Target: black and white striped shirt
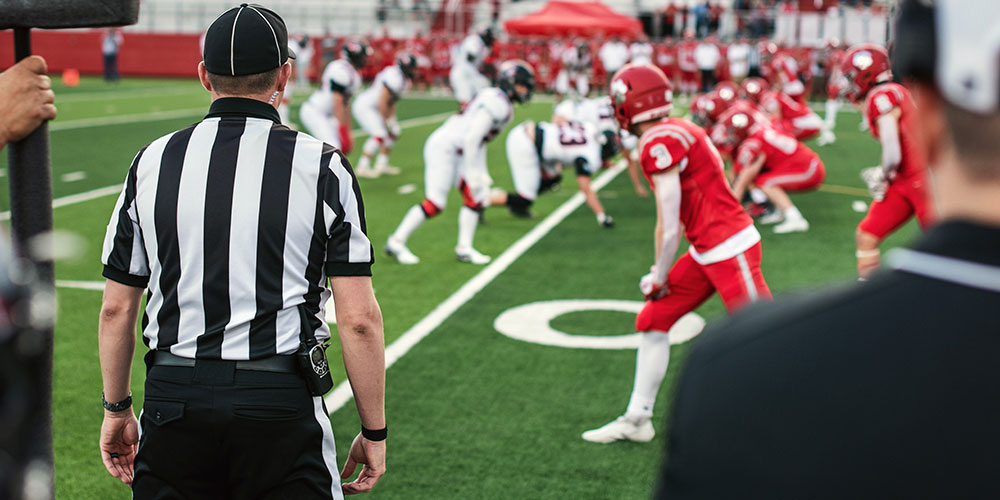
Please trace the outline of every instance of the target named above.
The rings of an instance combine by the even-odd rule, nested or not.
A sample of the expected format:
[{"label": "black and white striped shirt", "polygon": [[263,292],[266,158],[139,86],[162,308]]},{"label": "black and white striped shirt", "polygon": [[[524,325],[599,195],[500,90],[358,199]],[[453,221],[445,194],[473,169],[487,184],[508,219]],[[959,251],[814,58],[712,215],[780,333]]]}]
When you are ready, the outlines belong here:
[{"label": "black and white striped shirt", "polygon": [[204,121],[162,137],[143,148],[133,160],[107,229],[102,256],[105,277],[130,286],[147,287],[147,304],[142,323],[144,341],[150,349],[167,350],[180,357],[207,359],[246,360],[293,353],[299,346],[300,317],[297,306],[304,303],[314,334],[321,340],[331,336],[323,312],[331,293],[326,284],[326,276],[370,276],[374,253],[367,237],[362,195],[350,164],[340,151],[314,138],[281,125],[276,109],[264,102],[238,98],[216,99]]}]

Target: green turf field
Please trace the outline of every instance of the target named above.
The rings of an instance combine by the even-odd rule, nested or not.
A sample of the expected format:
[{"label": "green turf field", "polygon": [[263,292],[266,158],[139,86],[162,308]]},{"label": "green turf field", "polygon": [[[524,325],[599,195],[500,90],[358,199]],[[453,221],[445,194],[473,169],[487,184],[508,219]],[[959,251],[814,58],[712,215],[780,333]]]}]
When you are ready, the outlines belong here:
[{"label": "green turf field", "polygon": [[[612,230],[599,228],[587,207],[578,208],[452,313],[387,371],[387,413],[390,430],[388,472],[370,497],[399,499],[534,498],[647,498],[662,454],[666,410],[688,346],[675,346],[668,377],[657,404],[657,437],[652,444],[595,445],[579,439],[580,432],[606,423],[623,411],[632,385],[634,350],[573,349],[532,344],[500,335],[493,322],[505,310],[531,302],[570,299],[642,300],[635,284],[652,262],[652,231],[656,215],[651,199],[638,199],[624,173],[613,179],[599,194],[618,225]],[[197,121],[207,108],[208,96],[195,81],[130,79],[114,87],[86,77],[78,89],[56,88],[60,116],[52,125],[53,191],[58,198],[119,184],[137,150],[157,137]],[[384,317],[388,346],[483,269],[453,261],[458,197],[455,193],[444,215],[426,224],[410,241],[410,248],[423,259],[419,266],[403,267],[381,255],[382,245],[410,205],[422,200],[422,143],[438,123],[406,127],[392,160],[404,170],[401,176],[362,181],[370,235],[378,253],[373,279]],[[868,200],[857,172],[878,162],[878,145],[866,133],[858,131],[859,114],[842,112],[836,144],[818,149],[827,165],[827,186],[821,191],[793,197],[813,228],[808,233],[777,236],[763,227],[764,275],[778,297],[854,277],[853,230],[864,214],[853,212],[852,201]],[[96,291],[60,286],[55,355],[54,410],[56,485],[58,499],[129,498],[128,489],[104,472],[96,444],[102,416],[96,328],[101,295]],[[56,228],[77,234],[83,243],[78,258],[57,263],[57,280],[101,282],[99,255],[105,226],[117,194],[112,187],[102,196],[55,209]],[[475,239],[478,250],[496,257],[577,192],[573,181],[539,199],[533,220],[515,219],[501,209],[490,210]],[[580,311],[554,318],[551,327],[576,336],[630,334],[633,315],[616,311]],[[332,413],[341,463],[359,424],[352,401]],[[454,111],[451,99],[403,99],[399,111],[401,121]],[[489,166],[496,185],[511,188],[501,136],[489,148]],[[515,121],[545,118],[551,113],[551,103],[539,102],[517,108]],[[141,402],[144,346],[138,345],[132,391]],[[710,322],[725,311],[714,298],[697,311]],[[918,234],[912,223],[889,241],[890,245],[904,245]],[[0,183],[6,184],[6,154],[0,161]],[[0,211],[8,208],[7,188],[1,188]],[[400,195],[400,186],[415,184],[416,191]],[[329,353],[336,366],[340,354],[336,345]],[[298,104],[307,96],[300,90],[292,103]],[[336,368],[337,383],[344,380],[342,367]]]}]

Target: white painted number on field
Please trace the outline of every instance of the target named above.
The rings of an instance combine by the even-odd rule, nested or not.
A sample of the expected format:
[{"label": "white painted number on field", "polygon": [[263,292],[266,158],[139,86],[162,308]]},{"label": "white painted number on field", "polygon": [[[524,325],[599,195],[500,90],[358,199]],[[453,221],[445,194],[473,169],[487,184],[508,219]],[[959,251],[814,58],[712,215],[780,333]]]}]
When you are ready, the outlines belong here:
[{"label": "white painted number on field", "polygon": [[[527,342],[560,347],[594,349],[634,349],[638,347],[640,338],[639,333],[625,334],[618,332],[593,332],[607,335],[573,335],[551,328],[551,321],[565,314],[582,311],[615,311],[637,313],[642,309],[644,302],[619,300],[555,300],[529,303],[506,310],[495,319],[494,326],[497,331],[508,337]],[[695,313],[689,313],[678,320],[670,330],[670,338],[671,344],[683,343],[698,335],[706,325],[704,319]]]}]

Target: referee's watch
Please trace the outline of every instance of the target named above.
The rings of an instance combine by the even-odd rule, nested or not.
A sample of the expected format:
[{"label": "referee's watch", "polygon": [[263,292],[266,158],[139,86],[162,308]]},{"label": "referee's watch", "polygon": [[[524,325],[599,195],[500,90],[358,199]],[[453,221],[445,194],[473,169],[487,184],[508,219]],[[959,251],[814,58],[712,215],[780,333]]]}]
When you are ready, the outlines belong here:
[{"label": "referee's watch", "polygon": [[109,403],[104,397],[104,393],[102,391],[102,401],[104,409],[110,412],[120,412],[130,408],[132,406],[132,402],[131,391],[128,395],[124,400],[117,402],[113,403]]}]

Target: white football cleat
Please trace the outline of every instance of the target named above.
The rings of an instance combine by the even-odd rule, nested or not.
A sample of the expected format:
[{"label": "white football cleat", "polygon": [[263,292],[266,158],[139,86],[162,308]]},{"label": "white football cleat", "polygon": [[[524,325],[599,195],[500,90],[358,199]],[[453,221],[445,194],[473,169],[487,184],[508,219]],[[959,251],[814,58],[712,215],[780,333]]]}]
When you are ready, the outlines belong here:
[{"label": "white football cleat", "polygon": [[809,223],[803,218],[795,218],[791,219],[788,219],[784,222],[775,226],[773,231],[777,234],[784,234],[794,232],[806,232],[809,228]]},{"label": "white football cleat", "polygon": [[386,164],[387,165],[381,165],[376,167],[375,170],[378,175],[397,175],[401,173],[400,168]]},{"label": "white football cleat", "polygon": [[833,144],[836,140],[836,136],[831,130],[825,129],[821,133],[817,141],[818,146],[822,146]]},{"label": "white football cleat", "polygon": [[419,264],[420,259],[414,254],[402,243],[390,236],[385,246],[385,253],[389,256],[395,258],[400,264],[409,265]]},{"label": "white football cleat", "polygon": [[775,224],[782,222],[785,220],[784,214],[779,209],[775,209],[770,213],[762,216],[758,219],[758,223],[762,225],[766,225]]},{"label": "white football cleat", "polygon": [[651,419],[647,418],[639,420],[635,420],[628,418],[623,415],[619,417],[615,420],[599,428],[584,432],[581,436],[586,441],[598,443],[610,443],[624,440],[636,442],[650,442],[656,434],[652,424]]},{"label": "white football cleat", "polygon": [[377,178],[380,173],[371,167],[364,167],[360,166],[355,169],[355,173],[357,177],[364,178]]},{"label": "white football cleat", "polygon": [[476,265],[485,265],[491,261],[491,257],[482,254],[473,248],[464,248],[456,247],[456,259],[460,262],[470,263]]}]

